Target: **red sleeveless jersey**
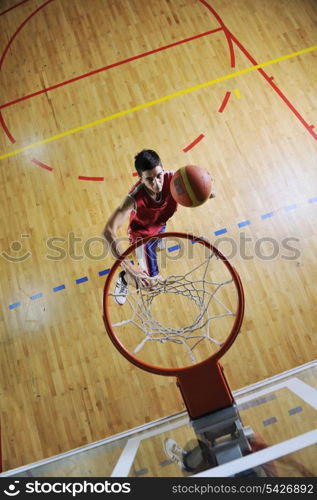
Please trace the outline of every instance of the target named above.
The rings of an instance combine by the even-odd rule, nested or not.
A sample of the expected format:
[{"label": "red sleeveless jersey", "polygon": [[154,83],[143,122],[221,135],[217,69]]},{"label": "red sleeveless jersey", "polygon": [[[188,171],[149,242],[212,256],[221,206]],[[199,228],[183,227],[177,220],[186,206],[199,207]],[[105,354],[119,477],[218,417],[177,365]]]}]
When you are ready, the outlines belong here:
[{"label": "red sleeveless jersey", "polygon": [[170,191],[170,183],[174,172],[164,171],[164,180],[161,193],[162,195],[160,201],[155,201],[148,193],[143,183],[139,181],[135,184],[128,194],[135,201],[135,210],[131,211],[128,232],[131,243],[133,243],[137,240],[144,237],[156,234],[160,231],[170,217],[174,214],[177,209],[177,203],[173,198]]}]

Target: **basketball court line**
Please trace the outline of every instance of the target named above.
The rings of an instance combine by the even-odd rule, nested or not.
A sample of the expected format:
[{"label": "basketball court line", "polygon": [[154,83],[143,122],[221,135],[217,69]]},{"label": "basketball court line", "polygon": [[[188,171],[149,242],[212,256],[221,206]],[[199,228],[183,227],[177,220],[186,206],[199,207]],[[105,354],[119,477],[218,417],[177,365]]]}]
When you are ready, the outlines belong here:
[{"label": "basketball court line", "polygon": [[317,410],[317,390],[304,382],[296,378],[289,380],[288,388],[316,410]]},{"label": "basketball court line", "polygon": [[[191,476],[192,477],[231,477],[234,475],[249,469],[262,465],[313,445],[317,443],[317,430],[313,430],[290,439],[251,454],[216,467]],[[265,492],[266,483],[263,483],[263,492]]]},{"label": "basketball court line", "polygon": [[227,228],[224,228],[214,231],[214,235],[217,236],[219,236],[228,232]]},{"label": "basketball court line", "polygon": [[235,68],[235,54],[233,45],[233,41],[230,30],[227,28],[224,22],[221,17],[212,6],[208,4],[205,0],[199,0],[201,4],[205,6],[212,14],[218,22],[219,24],[222,28],[226,37],[228,45],[230,57],[230,64],[231,68]]},{"label": "basketball court line", "polygon": [[40,161],[35,158],[31,158],[31,161],[38,166],[44,169],[49,171],[53,171],[54,169],[53,167],[49,166],[46,164]]},{"label": "basketball court line", "polygon": [[274,216],[274,212],[268,212],[268,213],[261,215],[261,219],[264,220],[270,218],[272,218]]},{"label": "basketball court line", "polygon": [[312,46],[259,64],[225,75],[173,93],[144,103],[112,114],[100,119],[68,130],[63,132],[14,150],[0,156],[0,160],[14,156],[37,147],[69,136],[86,130],[102,124],[127,115],[171,100],[178,97],[186,95],[192,92],[206,88],[221,82],[229,80],[278,63],[287,60],[312,52],[317,50],[317,46]]},{"label": "basketball court line", "polygon": [[[0,122],[4,130],[4,131],[11,143],[17,142],[10,132],[2,116],[1,109],[12,105],[19,102],[47,92],[76,81],[93,75],[112,68],[144,57],[197,39],[222,30],[222,28],[215,28],[215,29],[207,31],[179,41],[149,51],[129,58],[81,75],[60,83],[40,90],[19,98],[0,106]],[[7,53],[17,35],[32,17],[36,15],[40,10],[49,4],[54,0],[48,0],[41,5],[26,18],[19,26],[9,40],[5,48],[0,57],[0,70],[1,68]],[[17,4],[14,8],[21,4]]]},{"label": "basketball court line", "polygon": [[[205,0],[199,0],[201,4],[205,6],[212,14],[217,20],[223,29],[228,43],[230,55],[231,67],[235,67],[235,56],[233,44],[234,43],[253,65],[257,65],[257,61],[251,54],[243,45],[233,34],[227,27],[221,17],[211,5]],[[317,140],[317,135],[313,130],[315,126],[308,123],[292,104],[286,96],[274,82],[274,76],[268,76],[264,70],[260,68],[259,72],[261,75],[282,100],[306,129],[315,140]]]},{"label": "basketball court line", "polygon": [[4,132],[8,138],[11,143],[14,144],[16,141],[12,134],[11,133],[4,119],[1,110],[0,112],[0,124],[3,129]]},{"label": "basketball court line", "polygon": [[[290,206],[286,207],[279,209],[274,212],[273,211],[259,216],[260,220],[265,220],[273,217],[276,213],[284,208],[284,212],[287,212],[286,208],[289,208]],[[252,224],[251,220],[248,219],[239,223],[235,223],[238,229]],[[7,306],[9,310],[16,309],[22,305],[22,301],[17,301],[12,303]],[[89,277],[85,276],[80,278],[75,279],[75,284],[80,284],[89,281]],[[66,289],[65,284],[61,284],[52,288],[52,292],[58,292],[62,290]],[[215,236],[218,236],[224,234],[228,232],[227,227],[213,232]],[[102,270],[97,273],[101,277],[108,274],[111,268],[107,268]],[[306,203],[311,204],[317,203],[317,197],[313,197],[306,200]],[[170,252],[177,250],[180,247],[177,245],[166,249]],[[300,205],[305,203],[301,201],[301,204],[295,204],[291,205],[292,209],[299,208]],[[41,297],[45,295],[41,292],[40,292],[32,296],[39,298],[41,293]]]},{"label": "basketball court line", "polygon": [[[262,454],[255,453],[239,459],[192,476],[192,477],[215,476],[219,475],[226,476],[241,472],[247,468],[251,468],[281,457],[317,442],[317,430],[314,430],[265,449]],[[141,442],[145,440],[186,424],[189,420],[185,418],[183,424],[177,423],[165,426],[158,430],[150,430],[141,436],[130,439],[126,444],[113,470],[111,477],[127,477],[129,473]],[[233,394],[238,405],[242,404],[247,401],[255,400],[267,394],[286,388],[293,392],[316,410],[317,390],[296,378],[285,381],[242,398],[235,397],[235,391]]]},{"label": "basketball court line", "polygon": [[183,152],[185,152],[185,153],[189,151],[199,143],[205,136],[204,134],[200,134],[198,137],[187,146],[184,149],[183,147]]},{"label": "basketball court line", "polygon": [[154,429],[149,431],[141,437],[136,437],[129,440],[126,444],[112,472],[111,477],[127,477],[132,466],[135,457],[139,447],[142,441],[158,435],[172,430],[178,428],[182,425],[187,425],[189,420],[187,416],[183,418],[183,423],[179,422],[169,423],[161,427],[159,432]]},{"label": "basketball court line", "polygon": [[[291,205],[288,207],[284,207],[285,211],[291,210],[297,207],[295,206],[297,205]],[[38,298],[44,294],[38,293],[40,294],[35,295],[31,297],[29,298],[33,300],[35,300],[33,299]],[[238,227],[242,227],[244,226],[240,226],[238,223]],[[0,157],[1,160],[3,158],[1,157]],[[249,220],[248,222],[250,223]],[[77,284],[77,279],[76,282]],[[132,451],[134,450],[129,450]],[[261,66],[260,64],[259,66]],[[56,288],[58,288],[57,286]],[[87,279],[88,281],[88,278]],[[55,292],[55,289],[54,290]]]},{"label": "basketball court line", "polygon": [[[31,470],[38,467],[51,464],[65,458],[72,457],[76,457],[84,452],[96,450],[101,446],[113,443],[119,440],[128,439],[130,440],[135,439],[132,435],[139,432],[143,432],[147,428],[151,429],[156,425],[164,426],[165,431],[173,430],[175,427],[174,421],[178,420],[178,425],[186,425],[188,422],[188,415],[180,418],[180,414],[176,414],[169,417],[165,417],[122,432],[106,438],[93,442],[72,450],[44,459],[37,461],[33,463],[21,466],[14,469],[13,470],[17,473],[27,472],[31,477],[32,475]],[[10,470],[0,473],[0,477],[11,475]],[[164,420],[169,423],[164,424]]]},{"label": "basketball court line", "polygon": [[218,110],[219,113],[222,113],[224,110],[226,106],[231,95],[231,92],[229,91],[227,91],[224,97],[220,107]]},{"label": "basketball court line", "polygon": [[11,7],[1,12],[0,11],[0,16],[1,16],[16,8],[21,5],[29,1],[30,0],[23,0],[21,1],[15,5],[14,5]]},{"label": "basketball court line", "polygon": [[69,84],[74,83],[81,80],[94,75],[122,65],[145,57],[189,42],[206,36],[217,32],[222,31],[222,28],[216,28],[185,39],[180,40],[152,50],[136,55],[100,68],[91,71],[78,76],[53,85],[34,92],[0,105],[0,110],[21,102],[51,91]]},{"label": "basketball court line", "polygon": [[18,34],[31,18],[38,12],[45,7],[54,0],[48,0],[42,4],[35,10],[22,22],[14,33],[9,40],[0,58],[0,69],[1,69],[3,62],[10,47],[13,41],[16,37]]},{"label": "basketball court line", "polygon": [[[142,440],[160,434],[161,432],[154,431],[154,426],[160,425],[160,431],[167,432],[180,426],[188,424],[189,418],[185,411],[181,413],[167,417],[152,422],[121,433],[83,446],[46,459],[40,460],[31,464],[21,466],[10,471],[6,471],[0,474],[1,477],[10,476],[14,472],[15,474],[25,472],[31,477],[33,477],[32,471],[42,466],[49,465],[69,457],[75,457],[83,453],[88,452],[96,451],[97,454],[104,453],[100,449],[101,446],[126,438],[134,444],[124,453],[127,446],[127,442],[112,472],[117,471],[129,473],[128,467],[124,467],[124,459],[137,453],[137,448]],[[284,456],[283,449],[287,448],[287,453],[300,450],[317,442],[316,430],[314,430],[278,444],[229,463],[219,466],[216,470],[216,475],[225,472],[222,468],[227,465],[231,465],[237,467],[236,473],[243,471],[246,467],[250,467],[260,465],[259,460],[263,463]],[[316,361],[312,361],[297,367],[255,383],[233,392],[236,402],[239,398],[239,405],[243,399],[239,396],[252,391],[259,390],[246,397],[249,399],[260,399],[262,394],[276,391],[278,386],[284,387],[288,384],[283,384],[282,379],[289,376],[296,375],[316,366]],[[290,391],[294,386],[293,382],[300,379],[293,377],[288,380]],[[142,437],[132,437],[136,433],[146,431]],[[305,399],[305,388],[301,390],[299,396]],[[271,384],[270,388],[264,390],[260,388],[267,384]],[[264,451],[270,455],[265,455],[258,455]],[[231,475],[231,466],[229,473],[224,475]],[[204,473],[211,475],[209,470]],[[245,460],[247,457],[251,462]],[[271,453],[266,451],[271,449]],[[314,399],[311,403],[315,404]]]},{"label": "basketball court line", "polygon": [[[129,58],[95,70],[60,83],[33,93],[0,106],[0,123],[10,142],[14,144],[16,141],[6,124],[1,112],[1,108],[6,107],[18,102],[55,89],[62,86],[93,75],[106,70],[144,57],[176,46],[182,44],[189,42],[222,30],[222,28],[216,28],[206,32],[175,42]],[[12,43],[18,34],[31,18],[36,14],[44,7],[51,3],[52,0],[48,0],[29,15],[19,26],[9,40],[5,48],[0,57],[0,70],[1,68],[7,53]],[[88,180],[99,181],[101,178],[92,178],[81,179],[78,177],[79,180]],[[38,162],[37,165],[42,166],[42,162]],[[11,8],[19,6],[22,2]],[[53,170],[53,168],[47,168],[47,170]]]},{"label": "basketball court line", "polygon": [[251,221],[249,220],[246,220],[242,221],[237,224],[239,228],[245,227],[251,224]]},{"label": "basketball court line", "polygon": [[140,444],[140,438],[131,438],[126,444],[115,467],[111,473],[111,477],[127,477],[128,474],[132,466]]},{"label": "basketball court line", "polygon": [[[287,389],[294,393],[302,399],[313,408],[317,410],[317,390],[295,377],[291,379],[283,382],[278,383],[275,385],[251,394],[246,396],[238,397],[236,396],[235,398],[238,404],[244,404],[256,398],[260,398],[270,393],[275,392],[282,389]],[[253,395],[256,394],[256,397]]]},{"label": "basketball court line", "polygon": [[105,180],[105,177],[101,177],[87,176],[83,176],[79,175],[78,178],[79,180],[92,181],[96,181],[100,182]]}]

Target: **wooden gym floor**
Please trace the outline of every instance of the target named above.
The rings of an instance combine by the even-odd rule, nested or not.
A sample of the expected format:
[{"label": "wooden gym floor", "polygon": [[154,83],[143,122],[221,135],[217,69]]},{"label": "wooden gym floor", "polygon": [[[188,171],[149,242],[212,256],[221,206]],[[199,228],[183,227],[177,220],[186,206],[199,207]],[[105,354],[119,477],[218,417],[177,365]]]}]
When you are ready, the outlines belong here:
[{"label": "wooden gym floor", "polygon": [[158,151],[166,169],[176,169],[191,162],[209,169],[216,180],[217,198],[196,209],[180,208],[167,228],[207,236],[229,256],[241,275],[246,295],[246,312],[241,334],[222,362],[233,391],[316,358],[316,303],[317,117],[317,6],[315,0],[52,0],[0,0],[0,68],[1,88],[0,171],[2,187],[1,234],[1,433],[4,470],[45,458],[182,410],[184,406],[173,379],[151,375],[135,368],[119,355],[106,336],[102,318],[102,293],[106,270],[114,260],[104,252],[100,237],[106,220],[134,182],[132,157],[144,147]]}]

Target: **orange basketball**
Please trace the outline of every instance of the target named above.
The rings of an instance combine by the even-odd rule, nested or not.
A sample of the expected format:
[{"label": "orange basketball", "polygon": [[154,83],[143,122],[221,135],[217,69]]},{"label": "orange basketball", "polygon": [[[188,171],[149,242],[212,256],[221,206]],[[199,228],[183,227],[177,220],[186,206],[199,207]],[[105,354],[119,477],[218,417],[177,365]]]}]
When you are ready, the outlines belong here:
[{"label": "orange basketball", "polygon": [[187,207],[196,207],[206,202],[210,195],[212,190],[212,178],[208,171],[201,167],[193,165],[188,165],[177,170],[173,176],[170,187],[173,198],[180,204]]}]

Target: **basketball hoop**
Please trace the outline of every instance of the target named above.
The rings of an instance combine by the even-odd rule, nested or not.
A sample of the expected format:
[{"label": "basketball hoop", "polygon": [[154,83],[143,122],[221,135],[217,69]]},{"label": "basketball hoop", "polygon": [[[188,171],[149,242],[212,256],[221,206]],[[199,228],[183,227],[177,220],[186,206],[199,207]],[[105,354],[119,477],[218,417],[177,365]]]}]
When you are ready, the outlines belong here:
[{"label": "basketball hoop", "polygon": [[[169,232],[146,238],[129,247],[114,264],[107,277],[104,288],[104,323],[110,339],[121,354],[129,361],[138,367],[149,372],[160,375],[175,376],[190,417],[194,419],[233,404],[233,397],[219,361],[232,345],[239,332],[242,323],[244,311],[244,295],[240,277],[235,269],[221,252],[205,239],[185,233]],[[160,277],[152,288],[129,287],[126,303],[122,306],[115,303],[113,291],[115,280],[121,263],[125,260],[135,262],[134,249],[150,240],[164,240],[166,249],[158,253]],[[223,330],[229,332],[223,339]]]}]

